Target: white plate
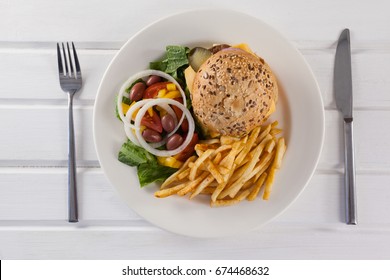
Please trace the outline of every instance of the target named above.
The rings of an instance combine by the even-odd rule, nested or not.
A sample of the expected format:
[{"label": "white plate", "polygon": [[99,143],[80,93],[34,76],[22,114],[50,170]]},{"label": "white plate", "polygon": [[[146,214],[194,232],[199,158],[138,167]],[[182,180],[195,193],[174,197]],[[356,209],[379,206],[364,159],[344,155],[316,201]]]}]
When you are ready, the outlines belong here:
[{"label": "white plate", "polygon": [[[281,35],[271,27],[258,19],[238,12],[226,10],[197,10],[174,15],[155,22],[134,35],[120,50],[111,62],[102,79],[95,104],[93,117],[94,139],[99,160],[103,170],[111,183],[128,205],[141,216],[150,222],[169,231],[189,236],[204,237],[216,237],[236,234],[249,231],[269,221],[281,213],[297,198],[309,181],[316,167],[320,154],[324,137],[324,111],[320,91],[313,74],[301,54]],[[161,57],[167,45],[208,46],[214,43],[238,44],[242,42],[248,43],[253,50],[267,61],[276,75],[281,91],[276,113],[272,116],[279,121],[288,146],[281,170],[277,172],[269,202],[258,199],[253,202],[245,201],[236,206],[221,208],[211,208],[205,200],[189,200],[185,198],[173,196],[165,199],[158,199],[154,197],[155,186],[140,189],[135,169],[120,163],[117,159],[118,151],[126,139],[122,124],[115,116],[115,97],[123,82],[135,73],[148,68],[148,63]]]}]

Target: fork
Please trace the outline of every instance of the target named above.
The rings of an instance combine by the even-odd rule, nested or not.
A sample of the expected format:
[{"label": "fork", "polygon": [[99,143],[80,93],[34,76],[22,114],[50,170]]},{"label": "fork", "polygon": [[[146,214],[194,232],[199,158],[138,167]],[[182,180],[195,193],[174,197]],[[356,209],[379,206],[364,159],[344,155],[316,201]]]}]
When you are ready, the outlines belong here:
[{"label": "fork", "polygon": [[78,222],[78,218],[76,172],[75,149],[73,114],[73,98],[76,92],[79,91],[82,86],[82,79],[80,67],[75,47],[72,41],[73,56],[72,57],[68,42],[66,43],[67,51],[65,49],[64,43],[61,43],[62,47],[62,54],[61,56],[60,44],[57,42],[57,53],[60,85],[63,91],[68,93],[68,107],[69,115],[68,119],[69,123],[68,140],[68,212],[68,221],[73,223]]}]

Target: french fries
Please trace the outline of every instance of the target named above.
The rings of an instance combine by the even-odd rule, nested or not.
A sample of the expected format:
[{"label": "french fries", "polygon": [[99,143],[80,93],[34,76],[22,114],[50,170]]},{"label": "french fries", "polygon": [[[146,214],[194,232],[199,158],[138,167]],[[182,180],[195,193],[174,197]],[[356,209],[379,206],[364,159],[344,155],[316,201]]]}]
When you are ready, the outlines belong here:
[{"label": "french fries", "polygon": [[193,199],[199,195],[210,196],[210,207],[217,207],[234,205],[244,200],[252,201],[261,195],[263,200],[269,200],[276,171],[281,168],[283,158],[286,151],[286,145],[283,137],[277,137],[283,131],[277,127],[279,122],[275,121],[271,124],[256,128],[248,135],[242,138],[223,136],[217,139],[201,140],[195,147],[196,155],[188,159],[179,170],[168,178],[161,186],[160,190],[155,193],[156,198],[168,197],[175,194],[182,196],[189,194],[189,198]]}]

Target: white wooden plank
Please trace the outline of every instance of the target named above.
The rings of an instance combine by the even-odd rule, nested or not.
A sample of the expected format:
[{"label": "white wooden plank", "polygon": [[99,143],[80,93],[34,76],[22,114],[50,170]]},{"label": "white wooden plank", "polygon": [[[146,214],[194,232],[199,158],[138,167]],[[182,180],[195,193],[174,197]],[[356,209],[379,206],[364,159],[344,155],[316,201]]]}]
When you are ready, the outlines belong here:
[{"label": "white wooden plank", "polygon": [[[63,168],[41,169],[5,169],[0,169],[0,220],[5,221],[37,221],[41,221],[40,226],[48,224],[52,221],[63,221],[66,226],[67,214],[67,169]],[[100,221],[109,220],[138,220],[139,216],[132,211],[119,199],[117,194],[108,182],[100,170],[80,168],[77,173],[79,210],[80,220]]]},{"label": "white wooden plank", "polygon": [[[47,161],[57,161],[56,165],[62,166],[66,165],[67,155],[67,106],[38,106],[10,107],[0,110],[0,119],[8,122],[0,122],[0,131],[6,131],[0,138],[0,166],[18,166],[18,161],[21,166],[26,165],[47,166]],[[354,130],[355,142],[356,166],[359,171],[374,170],[374,169],[390,171],[390,148],[388,144],[390,140],[390,131],[373,125],[373,122],[390,123],[390,111],[359,111],[355,112]],[[343,166],[343,136],[341,115],[335,110],[326,110],[326,129],[324,146],[319,165],[319,169],[334,170],[340,170]],[[81,166],[90,166],[85,161],[96,161],[97,158],[93,142],[92,121],[92,106],[79,107],[74,110],[77,160]],[[33,161],[29,164],[25,161]],[[381,133],[377,134],[380,128]]]},{"label": "white wooden plank", "polygon": [[[335,0],[315,2],[309,0],[289,1],[260,1],[242,0],[239,5],[234,0],[216,0],[211,2],[207,0],[191,1],[183,1],[179,6],[175,0],[164,1],[164,5],[160,5],[158,0],[134,3],[125,0],[105,1],[96,2],[92,0],[84,1],[58,1],[40,0],[28,3],[20,0],[14,1],[5,1],[1,3],[0,14],[1,23],[0,27],[1,41],[59,41],[63,40],[86,41],[118,41],[123,42],[144,26],[156,20],[168,15],[183,11],[200,8],[222,8],[238,10],[262,19],[281,31],[291,40],[304,41],[323,41],[334,42],[337,38],[341,29],[347,26],[353,31],[352,35],[355,41],[359,42],[368,40],[386,44],[390,42],[389,30],[390,20],[387,13],[389,9],[389,2],[384,0],[362,1],[339,1]],[[364,10],[364,18],[360,13]]]},{"label": "white wooden plank", "polygon": [[[19,222],[15,225],[28,225],[27,221],[37,221],[33,225],[43,227],[54,225],[66,227],[67,207],[67,176],[66,169],[17,169],[0,169],[0,221],[0,225],[14,225],[6,222]],[[284,213],[272,223],[311,224],[316,223],[335,224],[344,222],[344,199],[343,178],[342,174],[325,174],[317,173],[313,178],[299,199]],[[90,225],[100,226],[111,225],[110,222],[123,221],[123,226],[131,226],[127,223],[137,221],[141,218],[128,208],[105,178],[100,169],[79,169],[78,175],[80,215],[80,220]],[[388,187],[390,180],[390,174],[384,175],[357,174],[359,218],[359,224],[363,226],[381,224],[390,226],[390,205],[388,201],[390,194]]]},{"label": "white wooden plank", "polygon": [[[0,111],[0,120],[9,120],[6,122],[2,121],[0,125],[0,130],[4,132],[0,138],[1,154],[0,158],[4,160],[59,160],[66,161],[68,154],[68,113],[67,106],[35,106],[24,108],[21,106],[16,108],[12,107]],[[93,142],[92,121],[92,107],[74,108],[74,117],[76,148],[76,158],[78,161],[93,160],[97,160],[95,149]]]},{"label": "white wooden plank", "polygon": [[[67,104],[67,95],[61,90],[59,82],[58,74],[57,55],[55,49],[55,45],[53,42],[51,50],[25,50],[21,51],[10,49],[0,51],[0,73],[2,73],[2,81],[0,84],[0,98],[7,99],[5,102],[19,104],[42,102],[54,104]],[[100,51],[82,50],[78,50],[78,54],[83,77],[83,87],[75,96],[75,105],[85,100],[90,100],[89,104],[93,104],[100,81],[106,68],[116,52],[113,50]]]},{"label": "white wooden plank", "polygon": [[[3,78],[0,84],[0,98],[2,103],[9,104],[66,104],[66,95],[61,91],[58,80],[56,54],[53,43],[51,49],[25,50],[5,49],[0,51],[0,73],[3,73]],[[383,108],[390,109],[390,103],[387,90],[390,86],[390,80],[386,77],[390,70],[390,48],[385,51],[375,51],[370,49],[360,50],[354,50],[352,62],[353,69],[354,99],[355,108],[360,109],[373,108],[371,109]],[[76,95],[75,104],[93,104],[100,81],[107,66],[117,51],[113,50],[89,50],[81,49],[79,55],[84,81],[83,89]],[[335,108],[333,89],[334,48],[323,50],[302,50],[304,56],[310,65],[319,83],[322,93],[324,104],[327,108]]]},{"label": "white wooden plank", "polygon": [[90,229],[65,231],[17,230],[0,231],[0,259],[139,259],[281,259],[390,259],[390,251],[389,226],[371,227],[339,225],[331,226],[318,223],[309,225],[274,225],[270,224],[257,231],[235,237],[218,239],[196,239],[175,235],[159,230],[148,230],[142,227],[139,231],[127,230],[98,230]]},{"label": "white wooden plank", "polygon": [[[354,109],[376,109],[381,108],[386,109],[390,109],[390,102],[389,95],[387,90],[390,86],[390,80],[387,73],[390,72],[390,51],[375,51],[371,49],[364,50],[352,50],[352,66],[353,82],[354,104]],[[323,50],[302,50],[303,55],[311,67],[315,75],[321,90],[325,108],[336,108],[333,90],[333,74],[335,50],[333,49]]]}]

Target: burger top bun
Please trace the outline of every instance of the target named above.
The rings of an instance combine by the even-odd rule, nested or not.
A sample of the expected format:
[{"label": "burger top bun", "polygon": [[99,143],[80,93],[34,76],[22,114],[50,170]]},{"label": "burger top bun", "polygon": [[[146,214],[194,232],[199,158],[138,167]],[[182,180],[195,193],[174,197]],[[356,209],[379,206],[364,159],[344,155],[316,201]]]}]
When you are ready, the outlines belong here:
[{"label": "burger top bun", "polygon": [[199,69],[195,76],[191,93],[193,110],[199,124],[201,125],[203,132],[212,137],[223,135],[237,136],[240,137],[246,135],[254,128],[262,124],[268,117],[273,109],[278,97],[278,89],[276,79],[270,68],[264,60],[255,55],[240,49],[229,48],[218,52],[206,60]]}]

